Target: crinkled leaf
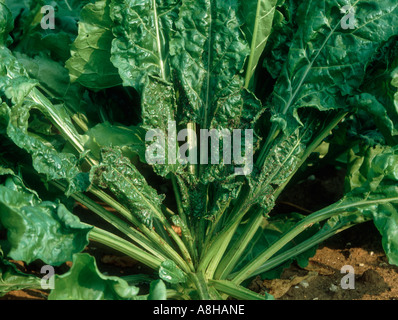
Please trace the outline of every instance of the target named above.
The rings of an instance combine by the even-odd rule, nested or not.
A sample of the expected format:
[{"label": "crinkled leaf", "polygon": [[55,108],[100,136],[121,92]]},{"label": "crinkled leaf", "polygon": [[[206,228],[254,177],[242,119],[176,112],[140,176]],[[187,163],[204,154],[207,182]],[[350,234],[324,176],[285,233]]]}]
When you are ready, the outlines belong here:
[{"label": "crinkled leaf", "polygon": [[360,212],[364,217],[371,216],[377,228],[382,236],[382,244],[390,263],[398,265],[398,178],[397,174],[398,170],[398,153],[397,148],[376,146],[363,148],[358,154],[351,152],[349,170],[346,184],[348,193],[339,205],[339,207],[346,207],[351,212]]},{"label": "crinkled leaf", "polygon": [[[68,195],[76,191],[85,191],[88,185],[81,184],[82,178],[85,174],[81,173],[78,167],[78,159],[74,154],[60,152],[61,147],[59,141],[47,136],[30,132],[29,123],[30,114],[33,109],[38,109],[61,131],[65,134],[63,138],[71,141],[82,149],[82,138],[77,132],[65,108],[61,105],[56,105],[47,100],[35,87],[39,82],[30,79],[22,64],[18,62],[8,49],[0,47],[0,98],[3,92],[7,98],[12,100],[15,105],[10,109],[4,102],[0,107],[0,114],[2,121],[7,124],[7,135],[19,148],[23,149],[32,156],[33,164],[34,168],[40,173],[45,174],[48,180],[65,179],[69,184]],[[65,145],[67,141],[63,141],[61,145]]]},{"label": "crinkled leaf", "polygon": [[235,78],[243,69],[249,49],[240,28],[240,23],[237,16],[239,5],[238,1],[232,0],[227,1],[221,0],[213,1],[205,0],[197,1],[187,0],[182,2],[176,26],[176,32],[170,44],[171,63],[181,87],[182,94],[188,99],[184,105],[187,120],[198,124],[203,128],[208,128],[214,115],[217,111],[217,103],[224,89],[232,85],[235,87],[234,81],[243,86],[243,77]]},{"label": "crinkled leaf", "polygon": [[88,254],[77,254],[73,256],[72,267],[67,273],[55,276],[55,287],[51,292],[49,296],[49,300],[130,300],[136,298],[139,290],[137,287],[128,285],[127,281],[115,276],[106,276],[99,271],[94,257],[93,257]]},{"label": "crinkled leaf", "polygon": [[260,101],[256,98],[254,94],[242,88],[241,76],[236,76],[231,79],[228,85],[220,90],[214,100],[213,105],[210,109],[213,110],[211,121],[211,128],[224,129],[228,128],[232,132],[233,129],[253,129],[254,124],[264,111],[264,107]]},{"label": "crinkled leaf", "polygon": [[279,1],[283,3],[277,5],[277,9],[274,14],[274,20],[271,34],[267,41],[266,50],[266,57],[263,62],[264,67],[273,79],[277,79],[287,58],[291,43],[297,28],[295,16],[297,9],[297,4],[295,0],[290,0],[286,1]]},{"label": "crinkled leaf", "polygon": [[[177,12],[179,5],[179,1],[151,1],[113,0],[111,7],[111,16],[115,24],[113,31],[116,37],[112,46],[112,61],[119,71],[125,86],[132,86],[141,93],[141,106],[144,129],[162,131],[165,143],[156,142],[157,158],[163,156],[163,160],[155,160],[152,153],[147,156],[158,175],[166,176],[171,172],[175,173],[182,169],[178,162],[167,161],[170,152],[176,153],[175,149],[169,150],[167,141],[169,137],[168,122],[177,120],[176,99],[174,89],[171,83],[171,78],[169,62],[169,45],[172,29],[173,21],[177,19]],[[146,145],[151,145],[150,140]],[[172,144],[177,145],[176,140]]]},{"label": "crinkled leaf", "polygon": [[[175,93],[171,83],[171,78],[169,62],[169,45],[172,29],[173,21],[176,20],[179,1],[151,1],[113,0],[111,7],[111,16],[115,25],[113,31],[116,37],[112,45],[112,61],[119,71],[125,86],[132,86],[142,94],[141,100],[143,125],[146,130],[161,130],[167,139],[168,121],[176,121],[176,110]],[[170,172],[175,172],[180,169],[178,163],[169,163],[165,163],[153,166],[159,175],[165,176]],[[165,144],[160,151],[168,158],[168,149]]]},{"label": "crinkled leaf", "polygon": [[172,284],[185,283],[187,279],[185,274],[182,270],[178,268],[174,261],[170,260],[167,260],[163,262],[162,263],[159,270],[159,277],[163,280],[167,282]]},{"label": "crinkled leaf", "polygon": [[132,86],[140,92],[148,80],[148,76],[157,77],[164,80],[170,80],[169,55],[169,48],[170,34],[173,28],[173,24],[177,17],[177,12],[180,1],[174,0],[112,0],[111,5],[111,16],[115,25],[113,31],[115,38],[112,44],[112,62],[119,70],[119,72],[125,86]]},{"label": "crinkled leaf", "polygon": [[375,123],[379,129],[387,139],[390,137],[398,134],[398,131],[394,123],[391,118],[390,118],[384,105],[379,102],[376,97],[368,93],[363,93],[350,99],[350,103],[354,106],[359,108],[363,110],[370,115]]},{"label": "crinkled leaf", "polygon": [[11,110],[7,106],[3,106],[2,111],[4,111],[3,117],[8,120],[7,135],[18,147],[25,150],[32,156],[33,166],[38,173],[45,174],[48,180],[66,180],[69,184],[69,189],[68,193],[72,193],[76,190],[86,190],[89,185],[82,183],[85,174],[80,172],[78,165],[78,160],[75,155],[57,151],[53,145],[43,137],[32,133],[28,131],[30,110],[29,104],[21,106],[14,106]]},{"label": "crinkled leaf", "polygon": [[306,147],[314,132],[314,123],[308,123],[304,130],[297,129],[288,137],[283,137],[277,138],[275,144],[268,153],[260,172],[253,171],[253,175],[248,178],[251,187],[250,196],[253,202],[258,204],[268,212],[274,207],[275,201],[274,193],[277,188],[287,182],[300,162],[306,149]]},{"label": "crinkled leaf", "polygon": [[361,87],[361,93],[353,97],[348,99],[349,103],[354,107],[368,114],[369,120],[372,121],[377,128],[382,134],[388,144],[393,146],[397,144],[398,140],[397,138],[398,132],[397,124],[398,120],[398,112],[396,100],[398,96],[398,84],[394,83],[394,79],[397,75],[398,67],[398,37],[392,37],[385,45],[380,48],[373,62],[369,67],[363,84]]},{"label": "crinkled leaf", "polygon": [[117,196],[119,200],[123,202],[138,219],[148,227],[152,228],[154,217],[161,215],[161,203],[163,198],[157,194],[156,190],[150,186],[142,175],[132,163],[129,159],[123,156],[119,148],[110,148],[102,150],[102,159],[99,165],[93,167],[90,174],[90,180],[103,188],[108,188]]},{"label": "crinkled leaf", "polygon": [[0,89],[5,96],[9,99],[15,104],[20,105],[33,88],[39,84],[38,81],[30,79],[28,76],[28,74],[24,68],[17,60],[12,54],[11,51],[4,47],[0,47]]},{"label": "crinkled leaf", "polygon": [[18,105],[22,103],[24,99],[38,83],[36,80],[27,79],[23,77],[19,77],[11,80],[5,76],[2,80],[2,84],[3,84],[0,88],[5,94],[6,97],[12,100],[13,103]]},{"label": "crinkled leaf", "polygon": [[298,30],[291,45],[288,57],[274,90],[272,103],[274,119],[284,120],[282,127],[286,130],[287,125],[301,123],[297,112],[297,108],[310,107],[320,110],[345,109],[344,97],[359,88],[364,78],[366,67],[379,47],[392,36],[398,34],[398,6],[395,0],[358,0],[352,6],[355,11],[356,23],[354,29],[343,30],[342,25],[342,20],[345,14],[340,12],[341,8],[348,3],[343,0],[336,1],[306,1],[301,3],[297,13]]},{"label": "crinkled leaf", "polygon": [[[172,86],[155,78],[149,77],[145,86],[142,90],[142,108],[143,128],[148,131],[145,137],[146,143],[146,162],[152,165],[157,174],[165,177],[171,172],[176,173],[181,172],[182,166],[178,160],[177,146],[177,142],[176,138],[177,134],[176,121],[177,114],[175,97],[175,93]],[[151,134],[155,134],[154,138]]]},{"label": "crinkled leaf", "polygon": [[21,192],[25,194],[29,194],[33,197],[31,198],[39,200],[39,196],[37,192],[34,190],[27,187],[26,186],[21,176],[17,175],[12,169],[0,166],[0,176],[6,176],[6,178],[4,182],[4,186],[9,189],[17,192]]},{"label": "crinkled leaf", "polygon": [[88,234],[92,227],[81,223],[79,219],[66,209],[64,205],[47,201],[43,202],[33,193],[26,188],[22,189],[10,181],[4,186],[0,186],[0,203],[1,211],[0,220],[1,224],[7,231],[7,240],[5,240],[3,248],[7,248],[7,256],[15,260],[22,260],[28,263],[39,259],[48,264],[53,265],[59,265],[72,259],[73,254],[82,251],[88,243]]},{"label": "crinkled leaf", "polygon": [[208,208],[205,216],[203,213],[203,209],[201,213],[199,208],[192,208],[195,216],[200,216],[210,218],[222,212],[227,209],[232,202],[236,199],[243,184],[243,181],[235,181],[238,180],[231,177],[230,179],[225,179],[222,181],[214,181],[209,187],[209,192],[210,196],[207,204]]}]

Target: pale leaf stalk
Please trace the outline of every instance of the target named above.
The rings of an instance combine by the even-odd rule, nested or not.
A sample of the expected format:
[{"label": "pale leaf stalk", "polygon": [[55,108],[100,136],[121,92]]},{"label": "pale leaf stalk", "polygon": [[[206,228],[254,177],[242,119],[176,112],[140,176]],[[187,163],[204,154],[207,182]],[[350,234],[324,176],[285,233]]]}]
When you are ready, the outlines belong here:
[{"label": "pale leaf stalk", "polygon": [[250,278],[255,272],[259,268],[264,264],[275,254],[298,235],[314,224],[330,218],[334,216],[366,206],[386,203],[396,202],[398,201],[398,197],[390,198],[372,200],[363,200],[348,204],[341,204],[345,200],[340,201],[314,213],[308,216],[299,222],[288,232],[278,240],[270,247],[244,267],[238,271],[233,280],[233,282],[239,284],[246,279]]}]

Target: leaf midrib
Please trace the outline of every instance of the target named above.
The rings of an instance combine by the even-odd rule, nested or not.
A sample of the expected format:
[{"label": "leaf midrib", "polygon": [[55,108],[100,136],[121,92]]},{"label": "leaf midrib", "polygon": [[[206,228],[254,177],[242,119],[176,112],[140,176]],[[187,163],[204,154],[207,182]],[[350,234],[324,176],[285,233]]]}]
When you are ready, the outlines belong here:
[{"label": "leaf midrib", "polygon": [[[110,167],[121,177],[130,185],[132,186],[132,189],[136,191],[136,193],[140,195],[141,199],[145,202],[147,207],[151,209],[151,211],[155,213],[157,216],[161,218],[161,216],[160,211],[156,208],[155,207],[139,189],[132,183],[130,179],[129,179],[116,168],[113,166]],[[151,188],[149,185],[147,186],[150,188]]]},{"label": "leaf midrib", "polygon": [[[264,42],[268,40],[269,36],[269,34],[261,43],[257,44],[257,40],[259,25],[259,21],[268,16],[271,12],[275,12],[275,6],[264,16],[260,19],[259,17],[261,5],[262,0],[258,0],[257,4],[254,29],[253,29],[251,45],[251,50],[249,58],[248,66],[246,74],[245,85],[246,90],[249,87],[250,81],[252,77],[254,68],[255,68],[255,65],[253,65],[254,56],[259,46],[261,46]],[[249,31],[251,31],[250,28]]]},{"label": "leaf midrib", "polygon": [[212,5],[212,1],[210,1],[209,4],[209,12],[210,10],[209,19],[210,19],[209,24],[209,29],[208,50],[208,57],[206,75],[207,79],[206,80],[206,94],[204,110],[204,118],[203,116],[204,121],[203,128],[207,129],[208,115],[208,110],[210,103],[210,89],[211,71],[212,49],[213,42],[212,35],[213,26]]},{"label": "leaf midrib", "polygon": [[[325,47],[332,35],[334,34],[341,22],[344,18],[345,17],[343,17],[330,32],[318,50],[316,54],[307,67],[296,89],[293,94],[290,98],[282,112],[283,114],[287,114],[286,113],[292,104],[293,100],[295,99],[303,84],[308,74],[312,68],[313,65],[317,59],[321,52]],[[354,7],[362,0],[358,0],[351,6]]]}]

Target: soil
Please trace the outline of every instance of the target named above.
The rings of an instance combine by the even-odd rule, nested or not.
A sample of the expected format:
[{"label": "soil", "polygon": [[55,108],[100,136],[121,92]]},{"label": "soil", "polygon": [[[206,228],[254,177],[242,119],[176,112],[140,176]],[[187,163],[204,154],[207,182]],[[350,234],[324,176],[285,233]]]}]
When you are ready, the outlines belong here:
[{"label": "soil", "polygon": [[[286,300],[398,300],[398,267],[389,264],[381,244],[381,236],[371,220],[346,230],[334,236],[319,246],[315,255],[310,259],[307,267],[301,268],[294,264],[283,272],[281,279],[264,281],[258,278],[251,283],[250,288],[255,291],[260,292],[266,291],[274,295],[275,299]],[[321,169],[316,170],[282,194],[275,209],[275,213],[286,213],[294,211],[304,214],[309,214],[339,200],[344,195],[344,187],[345,171],[333,166],[326,166]],[[353,276],[347,274],[347,266],[353,274]]]},{"label": "soil", "polygon": [[[273,280],[261,280],[257,278],[251,283],[250,288],[255,291],[261,292],[265,290],[273,295],[277,300],[398,300],[398,267],[389,264],[381,244],[380,236],[374,225],[370,222],[352,228],[343,232],[320,246],[315,255],[311,258],[307,267],[301,268],[294,264],[283,272],[281,279]],[[354,273],[352,277],[342,269],[345,266],[351,266]],[[343,280],[348,279],[348,284]]]},{"label": "soil", "polygon": [[[381,237],[373,222],[366,222],[338,234],[320,245],[316,253],[309,261],[308,267],[302,268],[294,264],[284,271],[280,279],[274,280],[262,280],[256,277],[248,287],[257,292],[269,292],[278,300],[398,300],[398,267],[390,265],[381,245]],[[305,214],[312,212],[338,200],[343,192],[344,174],[342,170],[326,167],[296,184],[295,188],[288,189],[280,198],[274,212],[288,212],[295,211]],[[86,251],[95,256],[99,268],[103,273],[113,275],[125,275],[137,273],[144,273],[148,271],[138,263],[127,257],[117,255],[105,248],[93,244],[88,247]],[[20,290],[11,292],[4,296],[0,300],[46,300],[49,291],[35,290]],[[27,266],[20,262],[15,262],[22,271],[34,273],[41,269],[34,265]],[[344,266],[350,266],[353,275],[341,271]],[[71,265],[67,263],[57,271],[66,272]]]}]

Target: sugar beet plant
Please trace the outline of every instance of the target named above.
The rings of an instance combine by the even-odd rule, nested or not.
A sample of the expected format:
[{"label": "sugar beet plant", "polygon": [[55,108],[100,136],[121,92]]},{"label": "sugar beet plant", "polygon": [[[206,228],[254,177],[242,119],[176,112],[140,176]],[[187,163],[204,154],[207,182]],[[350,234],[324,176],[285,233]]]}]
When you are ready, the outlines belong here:
[{"label": "sugar beet plant", "polygon": [[[272,295],[254,293],[246,288],[253,276],[276,277],[295,260],[303,267],[314,253],[318,244],[341,231],[371,219],[381,234],[382,244],[391,264],[398,264],[398,42],[398,4],[396,0],[140,0],[29,1],[0,0],[0,294],[17,289],[42,287],[42,275],[23,272],[10,261],[17,260],[56,267],[49,299],[272,299]],[[286,186],[293,187],[312,169],[326,164],[339,166],[346,170],[345,195],[339,200],[305,216],[297,212],[282,214],[272,209]],[[119,277],[100,272],[93,256],[85,250],[90,242],[133,258],[151,271]],[[56,268],[72,260],[70,270]]]}]

